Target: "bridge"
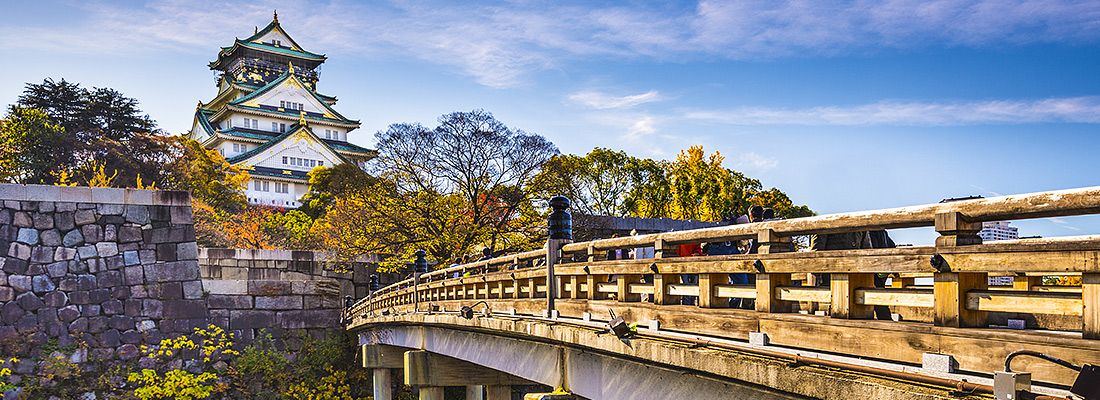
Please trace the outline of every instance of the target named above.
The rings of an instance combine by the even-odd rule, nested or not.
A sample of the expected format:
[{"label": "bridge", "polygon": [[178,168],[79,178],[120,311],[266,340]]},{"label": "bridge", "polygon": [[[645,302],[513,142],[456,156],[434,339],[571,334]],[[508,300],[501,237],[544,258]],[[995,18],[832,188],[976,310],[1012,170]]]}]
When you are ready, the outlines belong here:
[{"label": "bridge", "polygon": [[[396,368],[424,399],[442,399],[443,386],[467,386],[467,399],[510,399],[513,385],[540,384],[555,390],[527,398],[650,399],[820,399],[1100,398],[1100,258],[1100,236],[1037,238],[983,243],[977,235],[984,222],[1100,214],[1100,186],[1078,189],[943,202],[935,204],[576,242],[572,242],[567,199],[551,200],[550,238],[544,248],[424,273],[375,291],[347,309],[348,329],[358,334],[364,367],[374,370],[376,400],[391,399],[389,380]],[[799,238],[931,226],[939,233],[934,245],[806,251]],[[749,254],[677,257],[679,245],[749,240],[756,252]],[[613,251],[652,248],[652,258],[621,258]],[[1050,276],[1080,277],[1080,283],[1054,285],[1043,283]],[[1006,276],[1011,285],[989,285],[994,276]],[[730,283],[751,275],[750,283]]]}]

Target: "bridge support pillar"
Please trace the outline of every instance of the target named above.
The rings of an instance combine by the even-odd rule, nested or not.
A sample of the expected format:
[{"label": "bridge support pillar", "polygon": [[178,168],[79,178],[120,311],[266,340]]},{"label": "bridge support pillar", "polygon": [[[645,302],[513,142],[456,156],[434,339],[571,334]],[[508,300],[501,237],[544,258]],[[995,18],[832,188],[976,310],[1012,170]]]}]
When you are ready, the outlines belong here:
[{"label": "bridge support pillar", "polygon": [[465,399],[468,400],[485,400],[485,386],[481,385],[465,385],[466,394]]},{"label": "bridge support pillar", "polygon": [[512,391],[511,386],[503,385],[488,385],[490,386],[485,386],[486,396],[485,400],[511,400]]},{"label": "bridge support pillar", "polygon": [[420,400],[444,400],[444,387],[419,387],[418,390],[419,395],[418,398]]},{"label": "bridge support pillar", "polygon": [[392,379],[391,370],[386,368],[376,368],[372,370],[373,384],[373,398],[376,400],[392,400]]}]

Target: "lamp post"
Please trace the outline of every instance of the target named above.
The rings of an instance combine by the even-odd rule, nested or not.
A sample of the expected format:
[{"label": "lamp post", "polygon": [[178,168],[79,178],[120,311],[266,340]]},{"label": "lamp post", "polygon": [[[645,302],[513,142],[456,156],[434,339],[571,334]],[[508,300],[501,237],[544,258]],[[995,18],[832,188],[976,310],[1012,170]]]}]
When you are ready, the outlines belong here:
[{"label": "lamp post", "polygon": [[555,265],[559,263],[561,255],[561,247],[572,242],[572,221],[569,209],[571,204],[570,200],[563,196],[559,195],[551,198],[549,204],[552,210],[548,218],[548,229],[549,237],[546,248],[547,270],[547,317],[552,318],[555,310],[555,299],[558,295],[558,283],[554,271]]},{"label": "lamp post", "polygon": [[421,248],[414,253],[416,257],[414,264],[414,280],[413,293],[414,311],[419,313],[419,295],[418,288],[420,275],[427,272],[428,263],[425,257],[427,252]]}]

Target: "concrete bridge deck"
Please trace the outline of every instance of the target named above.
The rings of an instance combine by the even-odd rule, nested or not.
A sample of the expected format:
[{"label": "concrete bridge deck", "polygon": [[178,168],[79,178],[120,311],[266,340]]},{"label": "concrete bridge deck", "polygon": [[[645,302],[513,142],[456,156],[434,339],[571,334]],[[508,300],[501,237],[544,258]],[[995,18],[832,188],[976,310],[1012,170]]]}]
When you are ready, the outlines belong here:
[{"label": "concrete bridge deck", "polygon": [[[576,243],[554,237],[543,249],[426,273],[379,290],[349,309],[350,329],[360,333],[362,345],[426,350],[593,399],[708,398],[959,398],[964,396],[1010,398],[1067,398],[1071,392],[1091,396],[1079,377],[1080,364],[1100,364],[1100,235],[982,243],[977,234],[983,221],[1039,218],[1100,213],[1100,188],[1086,188],[882,210],[773,221]],[[867,231],[932,225],[940,234],[935,246],[795,252],[792,236]],[[755,240],[759,253],[727,256],[674,257],[677,244]],[[607,250],[648,247],[655,248],[654,259],[606,260]],[[1017,357],[1005,372],[1005,358],[1021,349],[1040,352],[1079,366],[1074,370],[1037,358]],[[606,329],[612,313],[641,328],[621,339]],[[1042,276],[1081,276],[1081,285],[1044,286]],[[988,286],[988,276],[1013,276],[1011,287]],[[730,285],[730,274],[752,274],[754,284]],[[729,299],[752,299],[753,310],[731,308]],[[874,320],[876,307],[893,315],[895,320]],[[876,274],[891,276],[891,286],[875,285]],[[828,285],[812,285],[818,274],[829,274]],[[919,277],[930,277],[932,286],[916,285]]]}]

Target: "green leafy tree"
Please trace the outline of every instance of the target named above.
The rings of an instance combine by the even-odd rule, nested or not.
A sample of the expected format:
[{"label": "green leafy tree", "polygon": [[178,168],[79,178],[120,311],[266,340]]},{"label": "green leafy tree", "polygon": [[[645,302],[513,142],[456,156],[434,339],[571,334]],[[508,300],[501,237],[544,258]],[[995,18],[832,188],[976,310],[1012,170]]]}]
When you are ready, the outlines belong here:
[{"label": "green leafy tree", "polygon": [[65,157],[64,151],[55,146],[65,138],[65,129],[53,122],[45,112],[35,108],[11,107],[4,119],[0,121],[0,178],[7,182],[22,183],[36,183],[53,181],[62,170],[58,160]]},{"label": "green leafy tree", "polygon": [[175,137],[177,145],[173,147],[177,152],[165,167],[162,188],[173,190],[186,190],[191,192],[193,199],[206,203],[216,210],[230,213],[242,210],[247,204],[247,198],[243,192],[251,176],[247,172],[229,163],[217,150],[207,149],[196,141],[181,137]]},{"label": "green leafy tree", "polygon": [[312,218],[320,218],[332,207],[338,197],[343,197],[355,191],[362,190],[370,186],[373,178],[357,166],[349,162],[331,167],[317,167],[309,172],[309,190],[299,201],[302,205],[299,210]]}]

